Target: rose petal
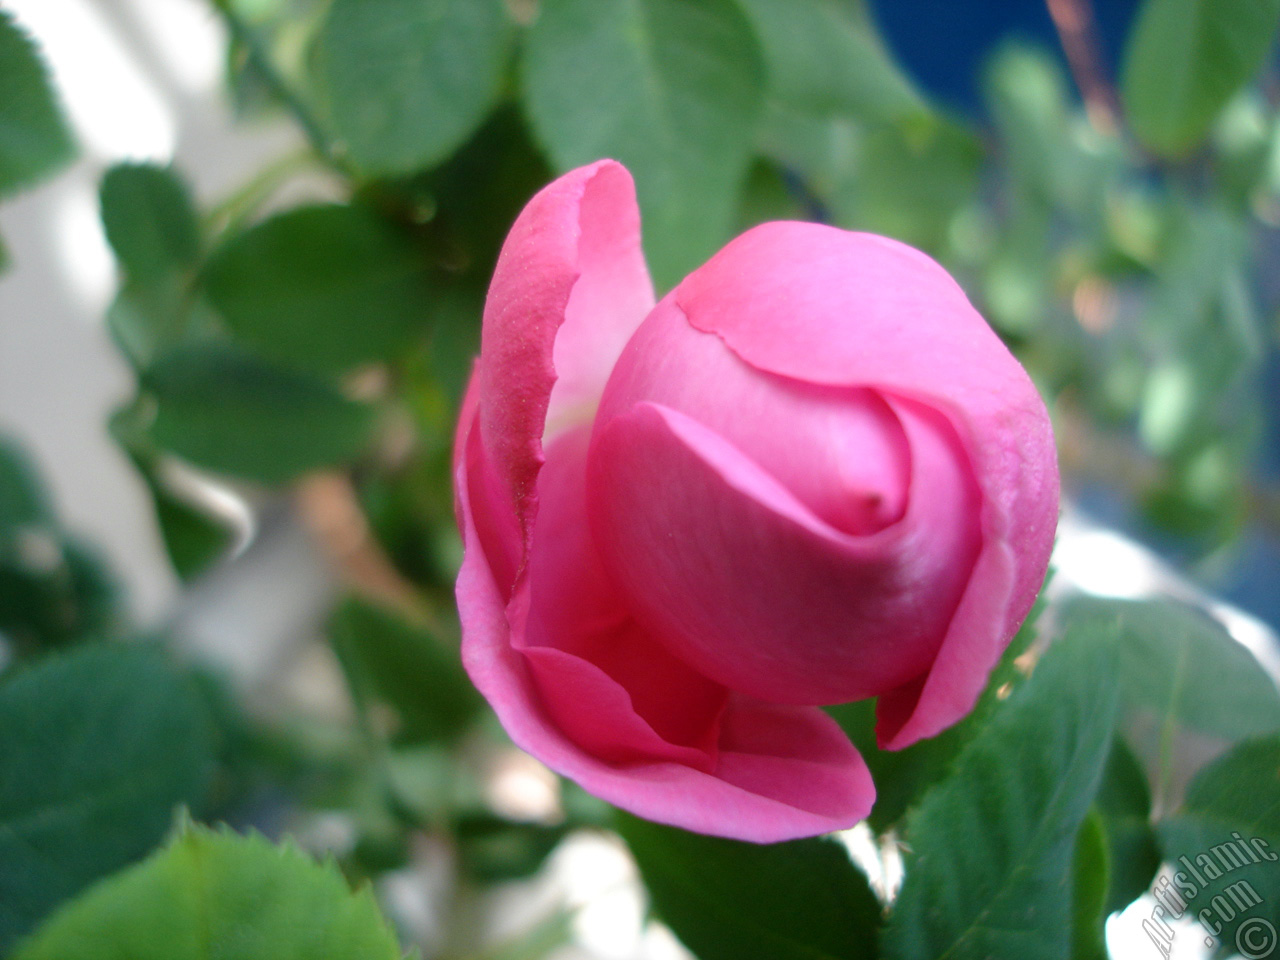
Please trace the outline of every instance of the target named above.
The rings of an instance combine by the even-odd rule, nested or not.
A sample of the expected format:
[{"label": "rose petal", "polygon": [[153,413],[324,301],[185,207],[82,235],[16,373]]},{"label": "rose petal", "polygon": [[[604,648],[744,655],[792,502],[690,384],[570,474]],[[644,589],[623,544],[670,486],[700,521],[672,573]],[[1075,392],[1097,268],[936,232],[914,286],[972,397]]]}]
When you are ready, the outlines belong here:
[{"label": "rose petal", "polygon": [[[463,458],[456,476],[465,548],[464,560],[457,584],[457,601],[464,626],[463,661],[474,683],[492,705],[514,742],[560,773],[571,778],[596,795],[637,815],[690,830],[754,842],[776,842],[848,828],[869,814],[875,795],[863,759],[820,710],[790,707],[785,727],[778,723],[776,709],[737,701],[727,720],[726,746],[716,763],[725,770],[723,778],[680,763],[665,762],[613,765],[591,754],[568,737],[546,711],[523,654],[513,646],[505,596],[496,581],[476,527],[469,474],[470,458]],[[462,441],[470,450],[474,422],[463,431]]]},{"label": "rose petal", "polygon": [[586,515],[585,466],[590,430],[586,425],[562,435],[547,446],[546,461],[538,480],[539,510],[527,564],[524,592],[507,612],[515,646],[533,663],[545,703],[571,737],[604,759],[669,758],[709,769],[714,764],[720,719],[728,692],[672,655],[635,622],[626,604],[603,570],[588,527]]},{"label": "rose petal", "polygon": [[640,245],[639,216],[631,174],[614,161],[601,161],[562,176],[538,193],[523,210],[504,243],[485,305],[476,397],[483,443],[495,477],[509,489],[521,530],[527,539],[535,506],[535,480],[542,461],[542,442],[549,420],[569,424],[576,416],[587,423],[619,350],[652,305],[652,290]]},{"label": "rose petal", "polygon": [[976,548],[976,531],[970,519],[977,495],[957,466],[958,450],[948,447],[946,422],[897,400],[923,482],[900,522],[867,536],[846,535],[821,520],[777,480],[720,435],[678,411],[645,401],[596,428],[588,461],[588,510],[601,556],[638,619],[679,656],[718,682],[763,700],[807,704],[832,703],[867,698],[908,682],[929,668],[963,590]]},{"label": "rose petal", "polygon": [[640,402],[650,401],[682,412],[733,443],[830,525],[847,533],[871,533],[899,519],[905,511],[910,473],[910,451],[900,424],[885,400],[871,390],[825,387],[764,373],[746,364],[715,335],[695,331],[670,296],[649,314],[618,360],[598,410],[597,429]]},{"label": "rose petal", "polygon": [[964,444],[983,495],[983,546],[968,589],[934,666],[913,705],[890,699],[881,715],[884,744],[895,749],[940,732],[971,709],[1005,646],[1032,605],[1042,583],[1056,527],[1059,481],[1051,428],[1045,408],[1032,383],[945,270],[922,253],[889,239],[813,224],[771,222],[744,233],[683,282],[673,294],[694,328],[715,333],[750,366],[814,383],[876,387],[888,393],[915,398],[950,417]]}]

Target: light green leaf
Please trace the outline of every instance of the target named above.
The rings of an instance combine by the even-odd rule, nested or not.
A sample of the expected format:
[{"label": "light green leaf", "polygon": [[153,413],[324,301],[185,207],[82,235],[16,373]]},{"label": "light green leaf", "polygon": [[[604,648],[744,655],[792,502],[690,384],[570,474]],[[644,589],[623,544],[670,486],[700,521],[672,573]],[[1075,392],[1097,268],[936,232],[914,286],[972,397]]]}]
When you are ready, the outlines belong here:
[{"label": "light green leaf", "polygon": [[118,164],[108,170],[101,183],[100,196],[102,219],[107,237],[126,274],[135,280],[146,283],[194,268],[200,249],[200,234],[197,215],[187,188],[171,169],[148,164]]},{"label": "light green leaf", "polygon": [[501,0],[334,0],[317,39],[315,74],[333,129],[358,167],[374,175],[410,173],[443,161],[477,129],[497,100],[508,46],[508,25]]},{"label": "light green leaf", "polygon": [[0,9],[0,196],[29,185],[50,174],[71,159],[75,152],[73,140],[60,111],[44,65],[35,46],[6,9]]},{"label": "light green leaf", "polygon": [[146,854],[170,827],[176,806],[200,804],[212,770],[211,728],[197,689],[152,648],[103,644],[52,657],[0,683],[0,951],[5,951],[54,907],[95,880]]},{"label": "light green leaf", "polygon": [[1121,90],[1130,125],[1140,140],[1150,148],[1174,156],[1185,154],[1203,139],[1220,110],[1233,94],[1258,71],[1280,25],[1280,0],[1145,0],[1129,39],[1122,74]]},{"label": "light green leaf", "polygon": [[1273,736],[1246,741],[1200,771],[1189,786],[1182,811],[1159,828],[1165,860],[1174,865],[1174,888],[1189,905],[1189,913],[1198,918],[1205,930],[1249,956],[1268,956],[1262,949],[1267,931],[1258,921],[1270,923],[1270,945],[1275,946],[1276,929],[1280,927],[1280,737]]},{"label": "light green leaf", "polygon": [[334,615],[328,632],[358,704],[367,710],[374,702],[392,710],[397,721],[396,740],[407,743],[447,739],[459,734],[475,714],[480,700],[463,670],[456,645],[450,646],[424,628],[410,623],[389,610],[352,597],[343,603]]},{"label": "light green leaf", "polygon": [[636,179],[649,264],[659,288],[670,287],[728,239],[738,196],[747,170],[758,112],[764,93],[764,70],[750,24],[731,0],[546,0],[526,38],[522,89],[523,103],[536,134],[559,169],[566,170],[609,156],[627,165]]},{"label": "light green leaf", "polygon": [[297,208],[276,216],[225,242],[213,255],[204,273],[208,298],[237,337],[266,357],[294,366],[325,372],[339,372],[359,363],[391,358],[415,335],[426,336],[430,302],[421,254],[403,237],[365,210],[352,206],[326,205]]},{"label": "light green leaf", "polygon": [[143,863],[106,880],[63,909],[21,947],[13,960],[296,960],[398,960],[403,955],[367,887],[354,895],[334,864],[318,864],[291,845],[275,846],[258,835],[246,837],[190,826],[166,848]]},{"label": "light green leaf", "polygon": [[1125,704],[1152,711],[1159,720],[1230,740],[1280,730],[1280,692],[1252,654],[1230,636],[1220,624],[1194,608],[1172,601],[1118,601],[1085,599],[1072,604],[1065,616],[1070,621],[1120,625],[1120,673]]},{"label": "light green leaf", "polygon": [[854,867],[845,850],[832,840],[814,839],[769,845],[758,845],[694,834],[618,813],[617,826],[635,856],[657,913],[701,960],[740,960],[747,957],[767,957],[774,960],[870,960],[876,956],[875,943],[881,910],[863,875]]},{"label": "light green leaf", "polygon": [[1016,957],[1020,960],[1065,959],[1070,953],[1072,923],[1072,863],[1077,835],[1095,795],[1110,747],[1118,697],[1113,637],[1074,631],[1056,641],[1025,685],[1004,702],[956,760],[950,775],[934,787],[906,820],[904,836],[909,848],[904,882],[882,942],[888,960],[980,960],[992,957]]},{"label": "light green leaf", "polygon": [[843,114],[861,120],[891,120],[928,110],[876,39],[873,28],[864,17],[857,17],[853,5],[839,0],[740,0],[761,43],[768,72],[770,94],[793,110],[817,114]]},{"label": "light green leaf", "polygon": [[868,132],[860,144],[855,163],[843,189],[832,196],[834,219],[840,226],[881,233],[930,251],[939,252],[958,211],[975,196],[984,155],[981,143],[972,132],[945,119],[928,118],[906,127],[884,125]]},{"label": "light green leaf", "polygon": [[269,484],[283,483],[306,472],[354,458],[368,442],[372,423],[372,409],[348,400],[323,381],[273,366],[225,345],[210,343],[179,348],[152,365],[145,373],[144,384],[157,403],[149,432],[150,439],[159,447],[208,470]]}]

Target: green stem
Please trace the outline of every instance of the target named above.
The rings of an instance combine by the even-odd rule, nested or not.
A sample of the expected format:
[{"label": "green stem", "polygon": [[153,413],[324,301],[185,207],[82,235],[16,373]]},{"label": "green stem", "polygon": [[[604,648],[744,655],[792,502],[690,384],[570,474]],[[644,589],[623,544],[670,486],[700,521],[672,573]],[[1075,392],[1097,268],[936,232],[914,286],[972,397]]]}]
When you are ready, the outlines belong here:
[{"label": "green stem", "polygon": [[273,94],[292,115],[317,153],[328,163],[344,175],[353,176],[354,172],[348,163],[341,157],[310,106],[278,69],[265,48],[257,31],[234,9],[232,0],[213,0],[214,7],[225,23],[232,38],[243,46],[249,60],[260,73]]},{"label": "green stem", "polygon": [[211,207],[205,215],[205,223],[209,233],[213,234],[233,232],[291,176],[318,163],[313,148],[308,147],[284,155],[268,164],[229,194]]}]

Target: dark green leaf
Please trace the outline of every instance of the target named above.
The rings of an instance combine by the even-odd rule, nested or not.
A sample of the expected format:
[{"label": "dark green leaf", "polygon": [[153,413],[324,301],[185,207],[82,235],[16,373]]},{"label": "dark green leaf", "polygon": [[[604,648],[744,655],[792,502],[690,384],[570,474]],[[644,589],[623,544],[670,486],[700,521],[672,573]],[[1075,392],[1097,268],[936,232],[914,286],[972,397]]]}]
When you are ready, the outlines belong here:
[{"label": "dark green leaf", "polygon": [[529,877],[539,869],[567,832],[564,825],[550,826],[531,823],[515,823],[483,813],[460,818],[454,829],[460,865],[472,878],[481,883],[495,883]]},{"label": "dark green leaf", "polygon": [[877,41],[871,24],[855,14],[854,5],[836,0],[740,0],[756,31],[764,53],[771,95],[792,109],[808,113],[843,113],[859,119],[887,120],[927,110]]},{"label": "dark green leaf", "polygon": [[196,212],[185,184],[168,168],[145,164],[119,164],[107,170],[100,187],[101,212],[106,235],[126,274],[135,280],[145,283],[193,268],[200,251],[200,232]]},{"label": "dark green leaf", "polygon": [[71,159],[75,151],[71,135],[61,114],[45,68],[35,46],[6,10],[0,9],[0,196],[31,184],[53,172]]},{"label": "dark green leaf", "polygon": [[1270,922],[1270,944],[1274,947],[1276,930],[1280,925],[1280,736],[1246,741],[1202,770],[1191,783],[1180,815],[1159,825],[1164,858],[1175,867],[1171,892],[1177,892],[1205,931],[1248,956],[1268,956],[1259,949],[1268,931],[1258,921]]},{"label": "dark green leaf", "polygon": [[1064,615],[1070,623],[1119,624],[1121,632],[1120,675],[1126,704],[1153,712],[1160,721],[1180,724],[1200,732],[1232,740],[1247,736],[1280,730],[1280,692],[1253,655],[1204,613],[1174,601],[1119,601],[1086,599],[1075,602]]},{"label": "dark green leaf", "polygon": [[747,167],[764,85],[760,56],[750,25],[731,0],[546,0],[526,39],[522,96],[534,130],[559,169],[565,170],[609,156],[626,164],[636,179],[649,262],[658,287],[669,287],[726,241]]},{"label": "dark green leaf", "polygon": [[874,700],[868,700],[828,708],[828,712],[836,719],[866,760],[876,787],[876,801],[867,822],[875,831],[882,832],[897,823],[925,794],[926,790],[945,776],[965,742],[971,738],[977,727],[961,723],[938,735],[898,751],[880,750],[876,744]]},{"label": "dark green leaf", "polygon": [[109,633],[120,615],[116,583],[95,553],[62,530],[45,495],[33,464],[17,445],[0,437],[0,630],[21,655]]},{"label": "dark green leaf", "polygon": [[185,581],[192,580],[207,568],[227,550],[234,536],[227,522],[211,516],[173,490],[165,479],[162,459],[149,441],[138,404],[118,410],[110,420],[109,430],[141,475],[151,496],[162,538],[176,573]]},{"label": "dark green leaf", "polygon": [[1149,888],[1159,866],[1160,858],[1155,832],[1150,819],[1151,805],[1149,784],[1137,758],[1124,740],[1118,735],[1113,743],[1095,805],[1109,847],[1110,883],[1104,911],[1108,914],[1124,909]]},{"label": "dark green leaf", "polygon": [[845,850],[832,840],[815,839],[768,845],[758,845],[693,834],[619,813],[616,825],[634,853],[657,913],[701,960],[740,960],[747,957],[768,957],[772,960],[866,960],[876,957],[875,941],[881,910],[863,875],[854,867]]},{"label": "dark green leaf", "polygon": [[1146,0],[1129,38],[1122,76],[1122,94],[1132,129],[1148,147],[1170,155],[1182,155],[1200,141],[1227,100],[1257,72],[1273,42],[1280,19],[1280,0]]},{"label": "dark green leaf", "polygon": [[343,462],[357,455],[368,442],[372,420],[370,408],[347,400],[325,382],[276,367],[224,345],[206,344],[179,348],[151,366],[143,381],[156,401],[155,417],[148,432],[157,446],[212,471],[270,484],[282,483],[311,470]]},{"label": "dark green leaf", "polygon": [[107,879],[62,910],[17,952],[15,960],[244,960],[400,960],[402,954],[368,887],[354,895],[334,864],[319,865],[290,844],[278,848],[259,836],[244,837],[194,827],[186,829],[172,844],[143,863]]},{"label": "dark green leaf", "polygon": [[876,801],[867,822],[878,833],[897,823],[908,810],[917,803],[927,790],[947,774],[960,751],[984,726],[993,712],[1025,679],[1025,672],[1017,666],[1019,658],[1026,652],[1034,637],[1041,606],[1038,602],[997,663],[978,702],[966,718],[938,735],[897,751],[880,750],[876,742],[874,701],[869,700],[827,708],[864,757],[872,774],[877,791]]},{"label": "dark green leaf", "polygon": [[1073,885],[1072,905],[1073,909],[1072,960],[1107,960],[1104,925],[1106,917],[1105,906],[1109,884],[1109,849],[1101,818],[1094,809],[1085,818],[1077,835],[1072,867]]},{"label": "dark green leaf", "polygon": [[0,683],[0,950],[5,950],[55,906],[100,877],[147,853],[169,828],[176,806],[200,804],[211,772],[212,750],[209,722],[196,689],[154,650],[136,646],[104,645],[83,648],[45,661]]},{"label": "dark green leaf", "polygon": [[504,239],[526,203],[554,174],[533,141],[522,116],[512,103],[501,106],[466,145],[441,166],[418,181],[426,192],[431,215],[430,228],[443,236],[440,259],[451,272],[464,273],[483,297]]},{"label": "dark green leaf", "polygon": [[358,167],[374,174],[409,173],[438,163],[460,146],[479,126],[497,99],[507,50],[508,28],[501,0],[335,0],[317,38],[316,75],[336,134]]},{"label": "dark green leaf", "polygon": [[451,738],[461,732],[474,715],[480,700],[462,668],[457,647],[448,645],[423,627],[411,624],[390,610],[353,598],[344,602],[332,618],[329,635],[357,700],[365,709],[375,702],[393,710],[397,721],[396,740],[407,743]]},{"label": "dark green leaf", "polygon": [[121,351],[137,370],[142,371],[157,358],[186,340],[209,338],[218,328],[218,321],[208,304],[199,294],[190,276],[174,274],[154,278],[145,282],[126,278],[107,312],[108,328]]},{"label": "dark green leaf", "polygon": [[53,514],[35,466],[31,459],[17,443],[0,434],[0,538],[10,537],[16,528],[30,524],[47,524],[53,522]]},{"label": "dark green leaf", "polygon": [[1039,664],[1030,680],[1003,704],[957,758],[949,776],[933,788],[907,818],[904,835],[909,848],[904,882],[883,941],[885,956],[894,960],[978,960],[995,956],[1034,960],[1069,956],[1072,926],[1072,865],[1076,836],[1094,798],[1110,746],[1118,698],[1114,638],[1075,630],[1058,640]]},{"label": "dark green leaf", "polygon": [[326,372],[339,372],[359,363],[390,358],[414,336],[425,336],[430,304],[425,273],[420,255],[408,241],[365,210],[352,206],[325,205],[299,208],[280,214],[226,241],[213,255],[204,274],[209,299],[236,336],[265,356],[291,365]]}]

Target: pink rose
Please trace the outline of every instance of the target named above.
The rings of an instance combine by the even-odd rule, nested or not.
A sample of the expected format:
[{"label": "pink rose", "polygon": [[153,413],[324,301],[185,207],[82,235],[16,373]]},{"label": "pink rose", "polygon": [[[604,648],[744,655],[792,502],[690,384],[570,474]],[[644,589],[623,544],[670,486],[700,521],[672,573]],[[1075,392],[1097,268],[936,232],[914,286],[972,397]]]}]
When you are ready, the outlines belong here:
[{"label": "pink rose", "polygon": [[1049,417],[1030,380],[944,270],[926,256],[893,240],[807,223],[766,223],[738,237],[654,306],[631,177],[622,165],[605,160],[562,176],[529,201],[505,243],[485,306],[481,353],[458,424],[455,478],[466,552],[457,587],[465,666],[517,744],[595,794],[641,816],[697,831],[763,843],[847,828],[868,815],[875,793],[863,759],[819,706],[877,696],[878,739],[891,750],[937,734],[970,711],[996,661],[1033,603],[1045,572],[1057,518],[1058,476]]}]

